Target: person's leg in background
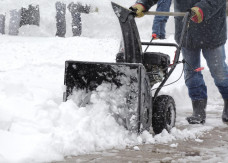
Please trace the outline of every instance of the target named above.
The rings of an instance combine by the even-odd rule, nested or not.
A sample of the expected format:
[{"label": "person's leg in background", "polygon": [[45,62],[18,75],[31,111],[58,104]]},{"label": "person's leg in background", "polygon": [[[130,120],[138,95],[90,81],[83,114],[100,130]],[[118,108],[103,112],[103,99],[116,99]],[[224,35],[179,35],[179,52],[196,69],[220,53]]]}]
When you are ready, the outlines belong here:
[{"label": "person's leg in background", "polygon": [[224,45],[221,46],[214,49],[203,49],[203,54],[206,60],[210,71],[216,85],[224,101],[224,107],[222,117],[223,122],[228,122],[228,67],[225,61],[226,61],[226,58]]},{"label": "person's leg in background", "polygon": [[72,18],[72,30],[73,36],[80,36],[82,32],[81,14],[83,11],[83,6],[79,3],[76,4],[72,2],[72,4],[71,2],[68,6],[68,8],[71,14]]},{"label": "person's leg in background", "polygon": [[65,4],[61,2],[56,2],[56,27],[57,29],[56,36],[63,37],[65,37],[66,31],[66,21],[65,17],[66,11],[66,4]]},{"label": "person's leg in background", "polygon": [[[152,29],[152,34],[156,34],[159,39],[165,39],[166,35],[166,31],[165,29],[167,21],[169,17],[167,16],[155,16],[154,19]],[[159,12],[168,12],[170,11],[171,1],[173,0],[159,0],[157,4],[157,8],[156,11]]]},{"label": "person's leg in background", "polygon": [[10,13],[9,29],[9,35],[18,35],[20,26],[21,16],[21,10],[18,10],[14,9],[16,10],[11,10]]},{"label": "person's leg in background", "polygon": [[1,14],[0,15],[0,34],[5,34],[5,15]]},{"label": "person's leg in background", "polygon": [[20,27],[26,25],[35,25],[39,26],[40,22],[40,18],[39,5],[31,4],[27,7],[29,8],[26,8],[22,7],[21,10],[21,14]]},{"label": "person's leg in background", "polygon": [[196,124],[205,123],[206,117],[207,94],[207,88],[204,81],[203,76],[201,72],[194,72],[196,71],[192,70],[200,67],[200,57],[201,49],[194,49],[182,48],[182,53],[184,60],[189,63],[184,65],[185,83],[188,89],[189,96],[192,100],[193,114],[185,119],[191,124]]}]

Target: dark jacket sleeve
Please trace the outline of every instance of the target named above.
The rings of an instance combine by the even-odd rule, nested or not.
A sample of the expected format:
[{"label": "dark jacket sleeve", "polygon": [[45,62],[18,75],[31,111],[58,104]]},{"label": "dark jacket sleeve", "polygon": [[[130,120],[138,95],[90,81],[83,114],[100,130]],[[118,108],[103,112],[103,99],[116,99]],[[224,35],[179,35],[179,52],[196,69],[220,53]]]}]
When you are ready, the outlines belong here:
[{"label": "dark jacket sleeve", "polygon": [[226,6],[226,1],[224,0],[201,0],[201,1],[195,4],[194,6],[196,6],[202,9],[202,10],[204,14],[204,19],[207,20],[214,16],[222,7],[224,7],[225,4]]},{"label": "dark jacket sleeve", "polygon": [[147,11],[154,5],[159,1],[157,0],[138,0],[135,2],[141,4],[146,8],[146,12]]}]

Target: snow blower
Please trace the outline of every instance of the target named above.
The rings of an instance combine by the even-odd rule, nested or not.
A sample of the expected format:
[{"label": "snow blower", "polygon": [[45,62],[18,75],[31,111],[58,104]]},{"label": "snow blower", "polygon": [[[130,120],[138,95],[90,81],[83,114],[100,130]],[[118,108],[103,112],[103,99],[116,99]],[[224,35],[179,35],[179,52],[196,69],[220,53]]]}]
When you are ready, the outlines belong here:
[{"label": "snow blower", "polygon": [[[64,101],[68,100],[73,96],[76,91],[83,91],[83,96],[80,103],[77,104],[80,106],[85,106],[91,104],[91,97],[93,93],[99,92],[101,85],[108,84],[109,91],[116,92],[116,95],[122,98],[114,108],[110,107],[110,110],[117,121],[119,123],[125,127],[130,131],[140,133],[145,130],[150,130],[152,127],[155,134],[160,134],[165,128],[168,132],[175,126],[176,114],[176,108],[175,103],[172,97],[167,95],[157,95],[179,62],[180,64],[179,58],[181,46],[173,43],[163,43],[141,42],[135,20],[135,12],[132,11],[112,2],[113,9],[120,23],[123,39],[123,46],[116,56],[116,63],[93,62],[77,61],[65,61],[65,76],[64,83],[66,87],[66,91],[64,93]],[[142,46],[171,46],[176,47],[176,54],[173,62],[171,65],[169,55],[157,52],[142,52]],[[184,14],[184,26],[181,38],[183,40],[189,18],[189,13]],[[152,95],[152,88],[156,83],[160,83],[153,96]],[[108,92],[106,97],[111,99],[110,106],[115,97],[109,97]]]}]

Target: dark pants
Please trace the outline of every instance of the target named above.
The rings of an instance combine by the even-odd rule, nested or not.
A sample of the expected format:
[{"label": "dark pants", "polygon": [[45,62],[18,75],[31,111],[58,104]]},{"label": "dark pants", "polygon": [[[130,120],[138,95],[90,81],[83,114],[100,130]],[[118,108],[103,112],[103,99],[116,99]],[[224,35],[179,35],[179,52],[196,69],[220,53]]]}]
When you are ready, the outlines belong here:
[{"label": "dark pants", "polygon": [[9,30],[9,35],[18,35],[20,26],[21,16],[21,10],[18,10],[14,9],[16,10],[12,10],[10,11],[10,15]]},{"label": "dark pants", "polygon": [[[165,39],[166,33],[165,29],[167,21],[169,17],[167,16],[155,16],[154,18],[152,30],[152,33],[154,33],[161,39]],[[171,3],[172,0],[159,0],[157,4],[157,8],[156,11],[161,12],[168,12],[170,11],[170,7]]]},{"label": "dark pants", "polygon": [[[71,12],[72,20],[72,30],[73,36],[80,36],[82,32],[81,15],[81,13],[85,12],[83,6],[79,4],[70,3],[68,6],[69,11]],[[65,37],[66,31],[66,21],[65,17],[66,9],[66,4],[65,4],[61,2],[56,2],[56,17],[57,25],[56,23],[57,29],[56,36],[63,37]]]},{"label": "dark pants", "polygon": [[56,36],[63,37],[65,37],[66,31],[66,21],[65,17],[66,9],[66,4],[64,4],[60,2],[56,2],[56,27],[57,29]]},{"label": "dark pants", "polygon": [[[182,50],[183,58],[195,69],[200,67],[201,50],[204,57],[205,58],[211,74],[218,89],[224,99],[228,99],[228,68],[226,62],[225,63],[226,58],[224,45],[221,46],[214,49],[192,49],[182,48]],[[184,68],[185,78],[185,82],[188,88],[190,98],[193,100],[197,100],[206,99],[207,97],[207,89],[201,72],[194,72],[189,66],[185,64],[185,70]]]},{"label": "dark pants", "polygon": [[5,34],[5,15],[0,14],[0,34]]}]

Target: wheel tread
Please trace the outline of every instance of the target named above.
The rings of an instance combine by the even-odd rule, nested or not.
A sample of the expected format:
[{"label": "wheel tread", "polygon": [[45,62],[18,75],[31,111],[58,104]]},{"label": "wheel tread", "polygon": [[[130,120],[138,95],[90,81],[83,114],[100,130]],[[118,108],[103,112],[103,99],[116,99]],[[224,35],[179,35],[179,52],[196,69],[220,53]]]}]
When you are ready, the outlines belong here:
[{"label": "wheel tread", "polygon": [[[174,99],[171,96],[167,95],[159,95],[155,100],[153,104],[153,109],[152,126],[155,134],[158,134],[161,133],[165,128],[169,133],[171,129],[173,126],[174,128],[176,116],[176,111]],[[167,115],[167,111],[170,104],[174,105],[173,106],[174,112],[174,123],[172,127],[171,125],[171,128],[168,127],[166,113]]]}]

